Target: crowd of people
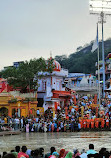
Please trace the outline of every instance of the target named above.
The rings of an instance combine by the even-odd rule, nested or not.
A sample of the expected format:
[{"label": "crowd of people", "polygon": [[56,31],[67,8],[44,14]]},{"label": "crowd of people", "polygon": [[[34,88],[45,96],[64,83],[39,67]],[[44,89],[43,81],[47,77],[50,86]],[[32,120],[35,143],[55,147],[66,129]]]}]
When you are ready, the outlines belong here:
[{"label": "crowd of people", "polygon": [[22,146],[20,149],[20,146],[16,146],[15,149],[11,150],[8,154],[5,150],[0,157],[1,158],[111,158],[111,151],[109,151],[105,148],[104,147],[100,149],[101,150],[97,152],[94,148],[94,145],[93,144],[89,144],[89,150],[82,149],[81,153],[78,149],[74,149],[73,152],[65,150],[65,149],[56,150],[56,148],[55,147],[51,147],[49,152],[48,153],[44,153],[44,148],[38,148],[34,150],[29,149],[28,150],[26,146]]},{"label": "crowd of people", "polygon": [[75,106],[72,101],[71,102],[63,107],[59,105],[58,105],[54,116],[53,111],[53,109],[52,108],[48,108],[44,113],[43,115],[40,115],[39,110],[38,108],[37,114],[34,118],[34,116],[24,118],[24,117],[19,118],[18,116],[14,116],[11,118],[2,116],[0,119],[0,130],[17,130],[19,129],[23,131],[30,132],[65,132],[69,131],[74,132],[72,131],[89,130],[95,130],[105,129],[110,130],[111,126],[111,100],[103,99],[101,99],[101,103],[99,107],[98,106],[94,107],[94,99],[87,97],[88,98],[80,97],[82,98],[77,98]]}]

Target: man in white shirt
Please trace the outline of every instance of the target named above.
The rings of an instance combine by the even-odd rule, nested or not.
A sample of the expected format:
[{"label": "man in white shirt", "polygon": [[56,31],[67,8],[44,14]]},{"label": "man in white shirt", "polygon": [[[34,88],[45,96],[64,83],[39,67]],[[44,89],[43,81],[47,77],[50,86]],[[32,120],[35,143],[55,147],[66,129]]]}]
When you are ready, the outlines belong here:
[{"label": "man in white shirt", "polygon": [[39,118],[38,117],[35,118],[36,122],[36,124],[39,120]]},{"label": "man in white shirt", "polygon": [[16,117],[14,120],[15,124],[15,130],[18,130],[19,126],[19,122],[20,124],[19,120],[20,119]]}]

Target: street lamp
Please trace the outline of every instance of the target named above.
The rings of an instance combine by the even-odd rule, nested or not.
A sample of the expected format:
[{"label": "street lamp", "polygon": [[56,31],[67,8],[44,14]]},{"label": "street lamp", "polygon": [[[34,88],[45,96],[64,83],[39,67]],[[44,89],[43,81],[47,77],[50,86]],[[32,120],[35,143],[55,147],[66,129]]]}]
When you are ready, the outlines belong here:
[{"label": "street lamp", "polygon": [[100,15],[100,19],[99,21],[102,25],[102,55],[103,69],[103,97],[105,97],[105,90],[104,92],[105,88],[105,68],[104,53],[104,44],[103,29],[103,24],[105,21],[105,16],[107,15],[111,15],[111,0],[89,0],[89,6],[90,14],[93,14]]}]

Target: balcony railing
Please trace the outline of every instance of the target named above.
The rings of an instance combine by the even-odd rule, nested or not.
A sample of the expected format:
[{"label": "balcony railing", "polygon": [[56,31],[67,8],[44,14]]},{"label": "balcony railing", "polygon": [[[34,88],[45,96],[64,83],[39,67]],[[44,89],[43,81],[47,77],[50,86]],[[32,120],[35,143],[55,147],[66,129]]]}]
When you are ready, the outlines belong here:
[{"label": "balcony railing", "polygon": [[79,90],[83,91],[82,90],[86,91],[84,90],[88,91],[97,90],[98,86],[98,84],[96,83],[92,83],[94,84],[84,84],[76,85],[68,84],[67,87],[72,89],[76,91]]}]

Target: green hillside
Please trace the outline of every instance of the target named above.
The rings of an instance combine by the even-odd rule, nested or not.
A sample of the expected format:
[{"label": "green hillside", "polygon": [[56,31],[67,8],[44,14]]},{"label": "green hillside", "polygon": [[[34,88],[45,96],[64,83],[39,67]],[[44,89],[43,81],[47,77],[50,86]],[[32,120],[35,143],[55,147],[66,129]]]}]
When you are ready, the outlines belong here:
[{"label": "green hillside", "polygon": [[[95,74],[95,69],[96,71],[95,64],[96,63],[98,59],[97,58],[97,49],[96,51],[92,53],[91,51],[93,42],[90,42],[90,44],[88,44],[83,47],[81,47],[81,46],[77,48],[77,51],[71,54],[67,57],[66,55],[59,56],[55,56],[55,60],[56,60],[61,64],[62,68],[65,68],[69,70],[69,72],[78,73],[76,72],[81,73],[88,73]],[[106,59],[106,55],[107,56],[110,51],[111,53],[111,38],[109,39],[105,41],[104,41],[105,57]],[[99,42],[100,52],[100,61],[102,58],[102,42]]]}]

